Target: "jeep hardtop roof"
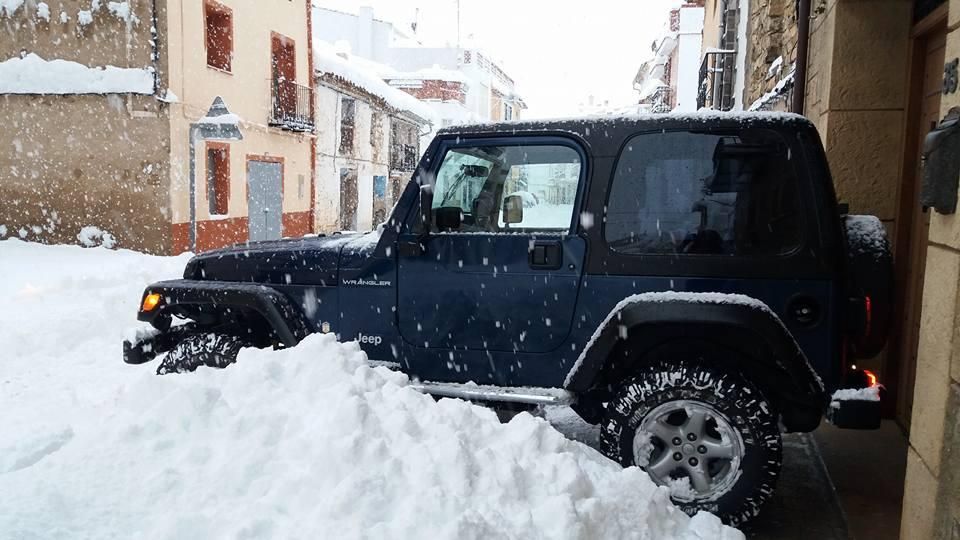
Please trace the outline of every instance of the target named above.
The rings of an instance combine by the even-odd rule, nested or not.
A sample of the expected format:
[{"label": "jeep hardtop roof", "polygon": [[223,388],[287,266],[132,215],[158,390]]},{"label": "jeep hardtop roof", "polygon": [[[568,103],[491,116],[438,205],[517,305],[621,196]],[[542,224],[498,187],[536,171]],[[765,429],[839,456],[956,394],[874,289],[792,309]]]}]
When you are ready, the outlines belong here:
[{"label": "jeep hardtop roof", "polygon": [[738,127],[797,127],[812,128],[812,123],[805,117],[794,113],[774,112],[737,112],[700,111],[688,113],[630,114],[624,115],[602,115],[534,120],[518,120],[489,123],[460,124],[440,129],[437,135],[495,135],[499,134],[508,135],[535,132],[568,132],[578,134],[585,138],[595,135],[591,130],[601,128],[634,131],[641,131],[649,129],[679,128],[692,129],[726,129]]}]

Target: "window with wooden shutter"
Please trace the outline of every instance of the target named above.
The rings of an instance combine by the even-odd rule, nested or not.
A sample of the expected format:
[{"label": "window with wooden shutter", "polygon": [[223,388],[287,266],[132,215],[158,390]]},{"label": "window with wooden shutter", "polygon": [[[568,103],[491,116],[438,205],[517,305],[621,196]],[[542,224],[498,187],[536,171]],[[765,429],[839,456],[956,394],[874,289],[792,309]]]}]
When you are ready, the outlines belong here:
[{"label": "window with wooden shutter", "polygon": [[206,0],[204,4],[207,66],[229,72],[231,71],[233,47],[233,35],[232,12],[229,8],[212,0]]},{"label": "window with wooden shutter", "polygon": [[341,103],[341,138],[339,148],[340,153],[345,154],[352,154],[354,149],[355,127],[355,118],[356,104],[354,99],[346,98],[342,98]]}]

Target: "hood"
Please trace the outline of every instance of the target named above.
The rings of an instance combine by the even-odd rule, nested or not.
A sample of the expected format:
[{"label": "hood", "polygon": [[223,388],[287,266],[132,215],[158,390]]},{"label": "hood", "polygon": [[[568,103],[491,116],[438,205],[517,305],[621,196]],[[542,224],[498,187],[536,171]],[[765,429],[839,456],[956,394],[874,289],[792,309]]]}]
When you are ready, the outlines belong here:
[{"label": "hood", "polygon": [[287,285],[305,285],[336,286],[341,248],[355,241],[362,241],[365,234],[337,234],[332,235],[249,243],[199,254],[189,261],[184,272],[184,279],[216,280],[224,281],[265,283]]}]

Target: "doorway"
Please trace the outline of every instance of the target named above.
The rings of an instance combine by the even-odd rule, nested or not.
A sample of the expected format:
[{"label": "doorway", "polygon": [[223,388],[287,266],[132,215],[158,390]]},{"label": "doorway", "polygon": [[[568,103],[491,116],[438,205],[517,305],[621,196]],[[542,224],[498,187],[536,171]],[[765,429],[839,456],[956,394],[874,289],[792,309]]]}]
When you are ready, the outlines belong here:
[{"label": "doorway", "polygon": [[357,178],[357,172],[355,169],[343,168],[340,171],[340,228],[344,231],[357,231],[357,209],[358,203]]},{"label": "doorway", "polygon": [[890,343],[888,364],[896,371],[896,404],[895,417],[900,425],[909,430],[914,393],[915,374],[917,362],[921,310],[930,214],[919,207],[919,196],[921,181],[921,154],[924,137],[939,121],[946,38],[946,4],[928,15],[914,26],[910,76],[910,90],[906,124],[907,131],[903,175],[898,201],[896,230],[894,236],[896,275],[896,313],[899,317]]},{"label": "doorway", "polygon": [[282,234],[282,191],[283,165],[279,162],[248,159],[247,165],[249,230],[249,238],[250,242],[281,239]]}]

